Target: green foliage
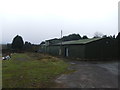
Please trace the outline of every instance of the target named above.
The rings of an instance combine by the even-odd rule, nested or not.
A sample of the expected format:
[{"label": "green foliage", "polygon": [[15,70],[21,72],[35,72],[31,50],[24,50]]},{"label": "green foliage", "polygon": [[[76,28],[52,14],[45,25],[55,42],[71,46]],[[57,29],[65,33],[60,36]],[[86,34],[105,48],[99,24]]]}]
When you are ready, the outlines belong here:
[{"label": "green foliage", "polygon": [[25,51],[32,51],[32,47],[31,43],[26,41],[24,47]]},{"label": "green foliage", "polygon": [[45,44],[45,42],[43,41],[39,44]]},{"label": "green foliage", "polygon": [[83,39],[87,39],[89,38],[85,35],[81,38]]},{"label": "green foliage", "polygon": [[19,53],[20,54],[15,53],[17,54],[13,54],[11,60],[9,60],[3,61],[2,66],[2,74],[3,83],[2,81],[3,88],[39,88],[50,87],[54,86],[54,78],[62,73],[64,73],[67,68],[68,64],[66,64],[63,60],[50,56],[41,54],[29,53],[23,53],[25,54]]},{"label": "green foliage", "polygon": [[[61,39],[53,38],[55,39],[46,40],[50,43],[48,44],[53,44],[61,42]],[[45,44],[44,41],[43,43]]]},{"label": "green foliage", "polygon": [[103,35],[102,38],[108,38],[115,39],[115,35],[111,36],[113,35],[106,36],[108,35]]},{"label": "green foliage", "polygon": [[63,36],[62,41],[66,41],[77,40],[81,39],[81,36],[78,34],[71,34],[67,36]]},{"label": "green foliage", "polygon": [[18,35],[15,37],[14,38],[12,42],[12,49],[16,50],[20,50],[23,49],[24,42],[23,41],[22,37]]},{"label": "green foliage", "polygon": [[[59,42],[64,41],[62,42],[66,41],[70,41],[84,39],[88,39],[88,38],[85,34],[82,38],[79,34],[71,34],[67,36],[63,36],[61,41],[61,39],[62,38],[57,39],[59,38],[49,39],[51,40],[47,40],[45,41],[49,42],[50,45],[57,43],[61,43]],[[41,42],[40,46],[41,45],[46,43],[45,42]]]},{"label": "green foliage", "polygon": [[119,32],[116,38],[118,40],[120,40],[120,32]]},{"label": "green foliage", "polygon": [[107,35],[103,35],[102,38],[107,38]]}]

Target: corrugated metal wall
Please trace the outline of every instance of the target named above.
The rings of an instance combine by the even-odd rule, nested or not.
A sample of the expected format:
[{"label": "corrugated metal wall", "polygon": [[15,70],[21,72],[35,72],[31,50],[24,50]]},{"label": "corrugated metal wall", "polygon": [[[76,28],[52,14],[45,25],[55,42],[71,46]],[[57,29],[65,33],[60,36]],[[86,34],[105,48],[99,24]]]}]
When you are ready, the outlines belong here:
[{"label": "corrugated metal wall", "polygon": [[62,55],[66,57],[67,57],[66,54],[67,53],[66,49],[68,49],[68,57],[73,57],[84,58],[85,56],[85,46],[83,45],[65,45],[64,47],[63,45],[62,51]]},{"label": "corrugated metal wall", "polygon": [[[96,59],[97,57],[97,59],[112,58],[116,58],[118,54],[117,49],[117,45],[115,40],[113,39],[108,38],[105,38],[95,41],[85,44],[81,45],[62,45],[62,56],[65,57],[70,57],[79,58],[92,59]],[[45,50],[46,52],[46,53],[57,56],[60,56],[60,52],[61,46],[59,45],[49,45],[51,46],[47,46]]]},{"label": "corrugated metal wall", "polygon": [[86,44],[86,49],[85,54],[86,56],[85,57],[90,59],[91,58],[95,59],[94,58],[96,59],[97,58],[101,59],[106,58],[115,58],[117,55],[117,53],[115,41],[109,38],[106,38],[96,41]]}]

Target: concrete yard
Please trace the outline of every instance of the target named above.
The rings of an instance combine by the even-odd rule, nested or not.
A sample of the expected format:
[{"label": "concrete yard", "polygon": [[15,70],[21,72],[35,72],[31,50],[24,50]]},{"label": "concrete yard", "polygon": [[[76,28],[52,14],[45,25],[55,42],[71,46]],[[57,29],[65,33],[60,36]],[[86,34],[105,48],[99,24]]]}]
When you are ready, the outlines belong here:
[{"label": "concrete yard", "polygon": [[68,61],[70,62],[67,62],[71,64],[69,68],[67,69],[72,70],[73,70],[75,71],[67,74],[63,74],[56,79],[55,81],[57,84],[57,88],[118,88],[118,61],[109,61],[105,62],[101,61],[102,62],[94,61]]}]

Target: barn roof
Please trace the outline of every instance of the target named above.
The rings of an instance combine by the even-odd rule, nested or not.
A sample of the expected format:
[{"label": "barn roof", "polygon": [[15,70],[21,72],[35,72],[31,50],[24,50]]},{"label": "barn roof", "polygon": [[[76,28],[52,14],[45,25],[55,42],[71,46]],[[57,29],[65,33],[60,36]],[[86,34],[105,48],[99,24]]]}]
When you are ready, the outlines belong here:
[{"label": "barn roof", "polygon": [[[98,40],[103,39],[101,38],[92,38],[90,39],[83,39],[79,40],[69,41],[62,42],[62,46],[63,45],[67,45],[72,44],[70,45],[77,44],[85,44]],[[60,45],[61,43],[56,43],[58,44],[54,44],[56,45]]]}]

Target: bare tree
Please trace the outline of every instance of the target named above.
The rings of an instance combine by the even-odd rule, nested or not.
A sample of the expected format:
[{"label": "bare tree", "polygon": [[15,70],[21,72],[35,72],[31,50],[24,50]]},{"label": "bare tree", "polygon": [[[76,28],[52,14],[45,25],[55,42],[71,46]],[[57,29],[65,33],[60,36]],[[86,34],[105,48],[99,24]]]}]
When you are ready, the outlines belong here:
[{"label": "bare tree", "polygon": [[104,35],[100,32],[95,32],[94,34],[94,38],[98,38],[103,36]]}]

